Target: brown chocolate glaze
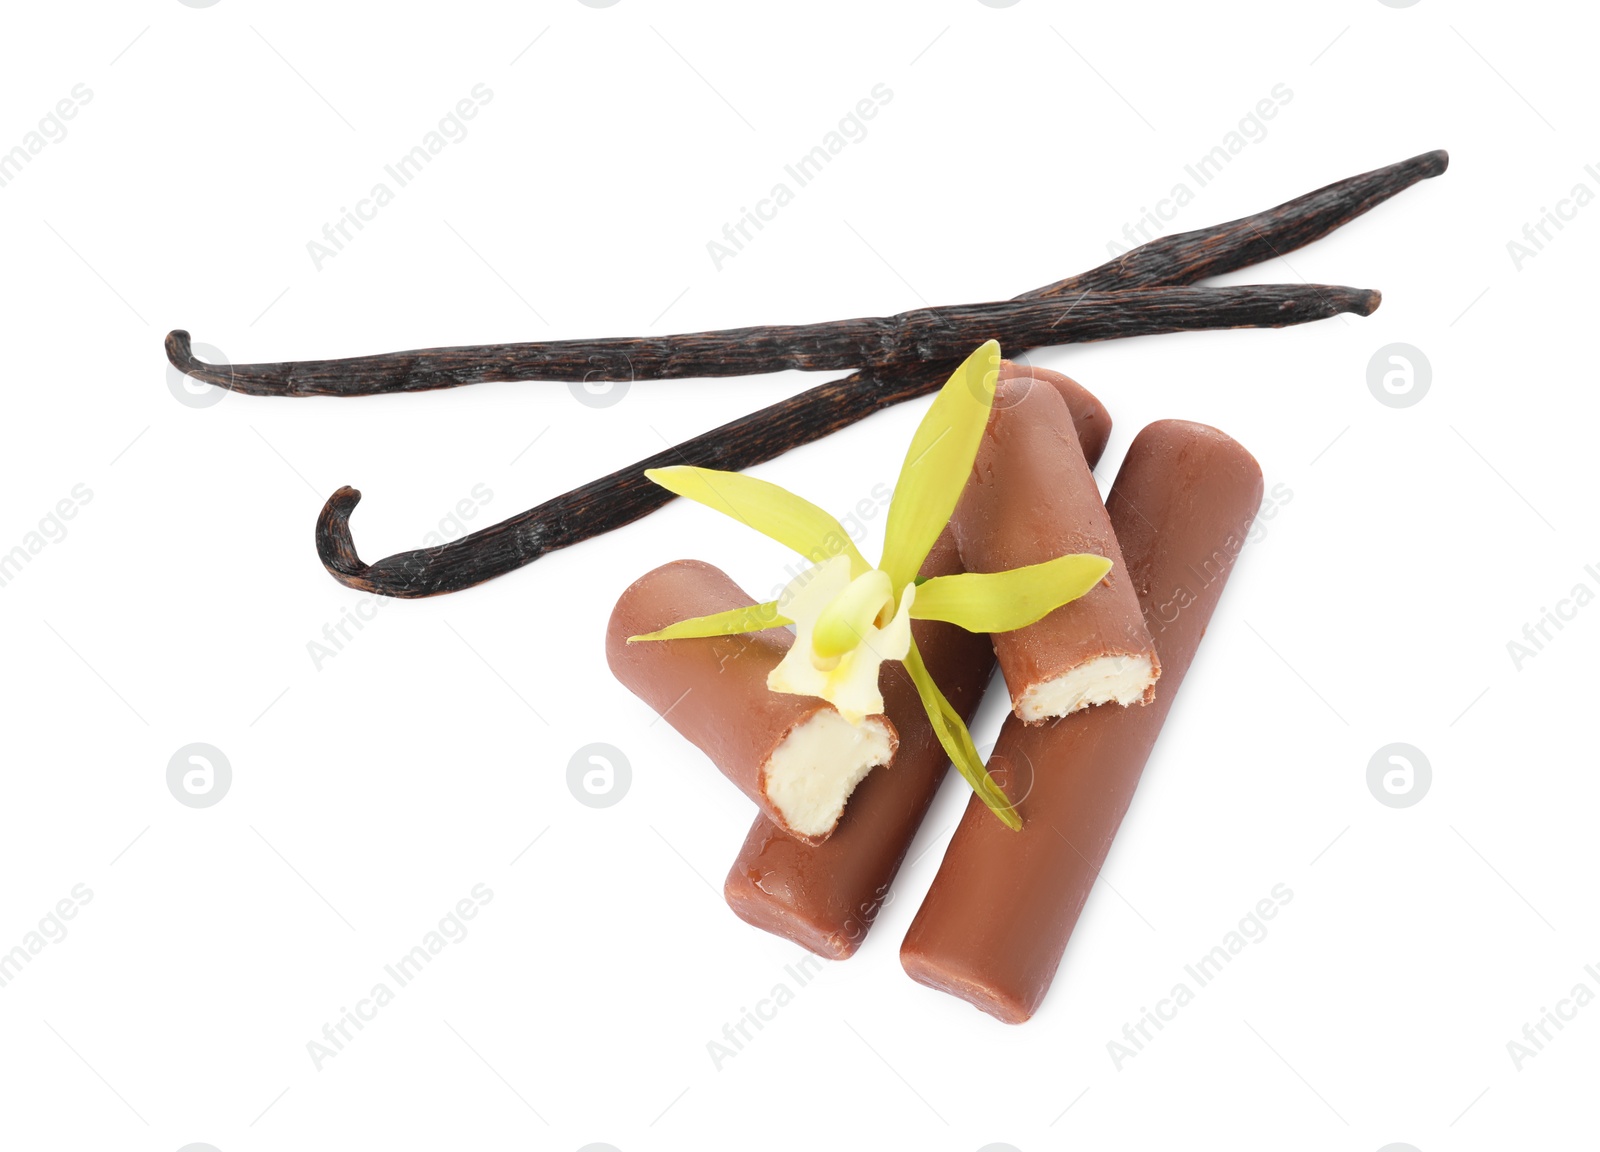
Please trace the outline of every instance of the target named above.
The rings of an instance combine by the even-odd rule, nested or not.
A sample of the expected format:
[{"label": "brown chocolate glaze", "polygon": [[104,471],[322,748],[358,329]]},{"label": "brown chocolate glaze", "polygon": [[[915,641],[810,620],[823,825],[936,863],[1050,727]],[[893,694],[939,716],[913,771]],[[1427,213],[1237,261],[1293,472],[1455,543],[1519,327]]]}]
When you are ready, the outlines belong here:
[{"label": "brown chocolate glaze", "polygon": [[1061,373],[1028,364],[1002,360],[998,383],[1031,378],[1051,385],[1067,405],[1082,454],[1091,470],[1097,465],[1109,440],[1112,424],[1110,413],[1095,395],[1074,380]]},{"label": "brown chocolate glaze", "polygon": [[[1071,408],[1056,388],[1038,387],[1033,379],[1011,379],[998,384],[994,413],[974,463],[972,475],[951,523],[967,571],[998,572],[1042,562],[1067,554],[1092,553],[1110,558],[1113,568],[1095,588],[1028,627],[992,636],[996,656],[1018,714],[1024,692],[1096,658],[1148,656],[1160,669],[1118,542],[1076,433]],[[1145,692],[1145,704],[1153,697],[1153,687]]]},{"label": "brown chocolate glaze", "polygon": [[[791,645],[794,635],[782,627],[742,635],[627,643],[627,637],[655,631],[680,620],[755,604],[723,571],[698,560],[678,560],[646,573],[622,594],[609,620],[606,645],[608,662],[615,676],[707,755],[774,823],[789,829],[765,792],[764,768],[770,755],[798,725],[833,706],[820,698],[776,693],[767,688],[767,676]],[[821,843],[825,836],[802,839],[809,844]],[[891,744],[897,737],[890,721]]]},{"label": "brown chocolate glaze", "polygon": [[[730,907],[744,920],[829,959],[846,959],[857,950],[882,907],[891,899],[891,884],[950,764],[929,723],[916,692],[899,664],[885,664],[881,681],[887,715],[902,741],[891,766],[874,770],[856,789],[829,841],[814,847],[798,842],[765,816],[757,817],[725,881],[724,894]],[[970,721],[992,672],[995,660],[989,637],[932,620],[912,624],[918,645],[934,679],[964,719]],[[1068,404],[1085,458],[1097,462],[1109,440],[1111,416],[1093,395],[1066,376],[1040,368],[1003,362],[1001,380],[1031,379],[1049,384]],[[920,570],[925,577],[961,572],[953,537],[947,529]]]},{"label": "brown chocolate glaze", "polygon": [[1182,421],[1161,421],[1146,428],[1132,444],[1108,501],[1111,520],[1164,669],[1153,703],[1139,708],[1097,707],[1073,714],[1048,726],[1027,726],[1008,716],[991,760],[991,770],[1016,803],[1025,824],[1020,832],[1008,831],[979,803],[970,803],[901,948],[901,962],[913,979],[957,996],[1010,1024],[1032,1017],[1052,982],[1062,955],[1260,503],[1263,482],[1258,464],[1239,444],[1212,428]]}]

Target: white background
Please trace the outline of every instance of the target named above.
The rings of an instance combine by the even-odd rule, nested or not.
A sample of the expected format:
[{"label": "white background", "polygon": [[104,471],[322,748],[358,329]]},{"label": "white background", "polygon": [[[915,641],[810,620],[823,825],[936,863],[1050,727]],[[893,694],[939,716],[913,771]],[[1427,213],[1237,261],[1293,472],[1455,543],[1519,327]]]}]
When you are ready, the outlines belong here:
[{"label": "white background", "polygon": [[[1591,26],[1570,7],[1378,3],[987,7],[973,0],[867,12],[859,5],[305,4],[140,2],[8,9],[0,148],[10,148],[80,82],[93,97],[0,194],[7,374],[0,552],[19,544],[80,483],[93,496],[0,593],[6,676],[5,804],[0,809],[0,950],[17,945],[78,883],[93,899],[0,993],[2,1143],[32,1149],[546,1148],[1113,1147],[1189,1144],[1312,1149],[1573,1147],[1589,1127],[1600,1009],[1589,1006],[1519,1071],[1505,1046],[1600,963],[1594,896],[1593,605],[1518,670],[1506,644],[1593,574],[1593,263],[1600,208],[1586,208],[1519,270],[1506,246],[1581,181],[1597,192]],[[160,340],[178,326],[240,363],[448,344],[817,320],[1008,296],[1088,267],[1279,83],[1293,98],[1169,226],[1209,225],[1429,148],[1449,148],[1451,168],[1313,247],[1231,278],[1379,287],[1380,312],[1293,329],[1158,337],[1038,353],[1103,397],[1116,421],[1102,484],[1141,425],[1161,417],[1197,418],[1239,438],[1291,496],[1244,554],[1042,1012],[1010,1028],[905,978],[896,951],[967,795],[952,775],[873,934],[855,959],[825,969],[720,1071],[705,1045],[782,980],[801,950],[738,922],[719,893],[753,810],[697,753],[610,678],[602,656],[603,620],[620,589],[659,562],[696,555],[764,593],[790,558],[702,508],[682,505],[459,596],[391,603],[319,668],[307,645],[365,599],[330,580],[311,549],[315,513],[340,483],[363,489],[354,535],[367,560],[413,547],[481,483],[475,528],[801,388],[801,376],[636,386],[613,407],[588,407],[561,385],[502,384],[388,399],[179,401],[169,389]],[[893,475],[922,405],[910,404],[756,470],[841,512]],[[1278,883],[1295,894],[1270,929],[1120,1072],[1105,1047]],[[717,269],[706,245],[881,82],[893,101],[744,251]],[[415,182],[319,271],[306,246],[480,82],[493,98]],[[479,883],[494,894],[458,940],[319,1071],[306,1048]],[[568,758],[593,741],[624,751],[634,783],[614,808],[582,807],[566,787]],[[234,781],[215,807],[185,808],[166,789],[167,760],[192,741],[222,749]],[[1393,810],[1367,791],[1368,758],[1395,740],[1423,750],[1434,778],[1420,804]],[[1427,355],[1433,387],[1415,407],[1389,408],[1367,390],[1368,359],[1397,340]],[[991,740],[1001,713],[991,697],[977,739]]]}]

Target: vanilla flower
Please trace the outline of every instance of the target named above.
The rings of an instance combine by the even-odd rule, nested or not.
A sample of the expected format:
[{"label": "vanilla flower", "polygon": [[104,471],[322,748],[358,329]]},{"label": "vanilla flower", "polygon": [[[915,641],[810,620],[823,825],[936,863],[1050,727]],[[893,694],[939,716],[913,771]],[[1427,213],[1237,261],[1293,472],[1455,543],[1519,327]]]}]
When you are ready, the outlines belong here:
[{"label": "vanilla flower", "polygon": [[852,579],[850,558],[841,554],[796,577],[776,603],[796,626],[796,641],[769,675],[767,684],[773,691],[821,697],[830,701],[851,724],[859,724],[867,716],[882,713],[884,705],[877,681],[882,660],[905,660],[911,644],[911,609],[916,591],[915,584],[905,585],[897,606],[890,577],[876,568]]},{"label": "vanilla flower", "polygon": [[946,621],[975,632],[1004,632],[1027,626],[1092,589],[1110,569],[1110,559],[1090,554],[1064,555],[1045,562],[996,573],[964,573],[919,580],[918,571],[956,508],[991,413],[1000,360],[999,344],[990,340],[975,351],[944,384],[912,439],[889,506],[882,558],[877,566],[868,563],[835,517],[779,486],[738,473],[686,466],[647,470],[647,477],[671,491],[721,511],[802,554],[813,563],[775,601],[682,621],[631,641],[729,635],[793,623],[796,640],[767,679],[772,691],[819,697],[830,702],[847,721],[858,725],[884,709],[877,675],[883,660],[902,661],[916,688],[936,735],[962,776],[1010,828],[1022,826],[1013,806],[987,772],[962,720],[931,678],[911,634],[911,619]]}]

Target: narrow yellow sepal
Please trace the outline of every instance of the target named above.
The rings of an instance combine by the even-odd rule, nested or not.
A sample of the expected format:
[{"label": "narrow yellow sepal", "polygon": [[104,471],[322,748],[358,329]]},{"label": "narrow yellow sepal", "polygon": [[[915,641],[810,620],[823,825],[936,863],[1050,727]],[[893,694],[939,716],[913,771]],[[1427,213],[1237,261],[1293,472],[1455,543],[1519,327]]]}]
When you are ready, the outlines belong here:
[{"label": "narrow yellow sepal", "polygon": [[1022,826],[1021,818],[1003,791],[988,773],[962,719],[935,684],[913,640],[903,663],[917,690],[935,732],[953,764],[979,797],[1008,828],[1018,832]]},{"label": "narrow yellow sepal", "polygon": [[911,612],[912,618],[950,622],[971,632],[990,633],[1006,632],[1030,625],[1056,609],[1088,593],[1106,576],[1113,564],[1109,559],[1093,554],[1070,554],[1037,564],[995,573],[963,573],[931,578],[919,585]]},{"label": "narrow yellow sepal", "polygon": [[630,636],[628,642],[723,636],[759,631],[772,627],[788,625],[793,622],[777,612],[777,601],[764,603],[688,619],[673,624],[652,633]]},{"label": "narrow yellow sepal", "polygon": [[886,520],[885,541],[880,568],[889,573],[896,591],[912,580],[954,511],[968,477],[990,415],[1001,358],[999,343],[990,339],[973,352],[943,386],[916,431],[898,477]]},{"label": "narrow yellow sepal", "polygon": [[741,522],[819,564],[836,555],[850,556],[852,577],[871,568],[839,521],[821,508],[774,484],[739,473],[689,466],[674,466],[646,470],[645,477],[675,494],[696,501]]}]

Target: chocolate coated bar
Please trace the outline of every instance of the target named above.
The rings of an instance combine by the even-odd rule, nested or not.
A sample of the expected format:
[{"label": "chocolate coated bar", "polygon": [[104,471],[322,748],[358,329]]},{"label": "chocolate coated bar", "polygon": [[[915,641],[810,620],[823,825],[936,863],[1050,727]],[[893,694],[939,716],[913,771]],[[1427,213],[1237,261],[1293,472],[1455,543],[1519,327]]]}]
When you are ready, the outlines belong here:
[{"label": "chocolate coated bar", "polygon": [[1006,1022],[1021,1023],[1033,1015],[1051,984],[1062,954],[1133,795],[1134,789],[1260,504],[1263,482],[1258,464],[1240,445],[1215,429],[1185,421],[1162,421],[1148,427],[1134,440],[1107,502],[1112,523],[1164,670],[1153,701],[1143,708],[1090,708],[1045,726],[1028,726],[1008,716],[990,762],[991,771],[1016,803],[1024,824],[1020,833],[1006,829],[974,798],[969,805],[901,948],[902,964],[914,980],[956,995]]},{"label": "chocolate coated bar", "polygon": [[609,621],[606,657],[615,676],[699,748],[779,826],[807,843],[820,843],[830,835],[852,787],[873,768],[891,760],[898,737],[884,717],[868,717],[860,726],[849,724],[831,704],[819,698],[772,692],[766,678],[792,643],[793,635],[783,627],[734,636],[627,642],[628,636],[648,633],[684,619],[755,603],[722,571],[697,560],[679,560],[647,573],[622,593]]},{"label": "chocolate coated bar", "polygon": [[1056,609],[1032,625],[993,636],[996,655],[1018,717],[1035,724],[1094,705],[1148,703],[1161,670],[1100,494],[1077,438],[1069,406],[1055,389],[1036,387],[1031,380],[1001,380],[995,398],[996,411],[975,460],[972,475],[951,523],[965,569],[974,572],[998,572],[1046,561],[1065,554],[1091,553],[1109,557],[1113,566],[1104,579],[1083,596]]}]

